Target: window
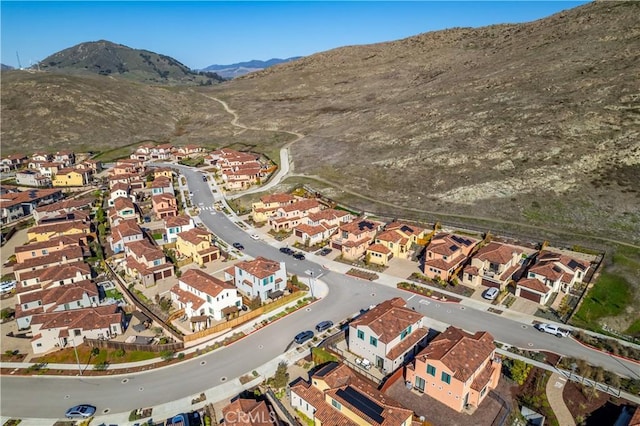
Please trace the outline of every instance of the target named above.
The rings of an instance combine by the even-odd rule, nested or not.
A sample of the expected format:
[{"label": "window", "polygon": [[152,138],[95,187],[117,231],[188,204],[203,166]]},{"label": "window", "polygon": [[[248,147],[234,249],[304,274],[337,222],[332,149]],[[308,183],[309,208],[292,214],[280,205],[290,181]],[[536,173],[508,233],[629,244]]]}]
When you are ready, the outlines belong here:
[{"label": "window", "polygon": [[485,392],[486,394],[487,387],[485,386],[482,390],[480,394],[481,397],[484,396]]},{"label": "window", "polygon": [[415,379],[415,388],[421,391],[424,391],[425,385],[425,380],[422,378],[418,376],[416,376]]},{"label": "window", "polygon": [[75,329],[74,332],[74,336],[80,336],[81,334],[81,330],[79,329]]},{"label": "window", "polygon": [[362,340],[364,340],[364,332],[362,330],[358,330],[357,333],[357,337]]},{"label": "window", "polygon": [[336,408],[337,410],[341,410],[341,404],[337,401],[333,399],[332,400],[332,406]]},{"label": "window", "polygon": [[450,384],[451,379],[451,375],[445,372],[442,372],[441,376],[441,380],[446,383],[449,384]]},{"label": "window", "polygon": [[406,329],[402,331],[400,336],[402,341],[406,336],[410,334],[412,329],[411,325],[406,328]]},{"label": "window", "polygon": [[427,364],[427,374],[431,375],[431,376],[435,377],[436,372],[436,368],[433,366],[429,364]]},{"label": "window", "polygon": [[210,295],[207,295],[207,301],[208,303],[212,303],[212,299]]},{"label": "window", "polygon": [[376,337],[370,336],[370,344],[375,347],[377,347],[377,341],[378,341]]}]

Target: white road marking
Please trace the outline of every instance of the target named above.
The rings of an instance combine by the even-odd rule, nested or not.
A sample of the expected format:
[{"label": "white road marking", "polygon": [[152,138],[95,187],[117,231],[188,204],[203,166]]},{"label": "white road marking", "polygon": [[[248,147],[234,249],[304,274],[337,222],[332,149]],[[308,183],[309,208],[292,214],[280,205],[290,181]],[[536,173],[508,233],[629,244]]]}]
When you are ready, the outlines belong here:
[{"label": "white road marking", "polygon": [[406,300],[409,301],[413,299],[416,295],[415,294],[413,295]]}]

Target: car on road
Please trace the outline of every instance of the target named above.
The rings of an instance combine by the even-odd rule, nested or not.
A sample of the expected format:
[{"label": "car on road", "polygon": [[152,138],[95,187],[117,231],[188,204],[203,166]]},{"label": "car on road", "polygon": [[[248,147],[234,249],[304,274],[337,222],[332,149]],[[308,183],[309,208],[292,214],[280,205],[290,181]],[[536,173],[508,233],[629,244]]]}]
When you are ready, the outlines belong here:
[{"label": "car on road", "polygon": [[295,343],[300,344],[301,344],[312,338],[313,338],[314,334],[312,330],[306,330],[308,331],[304,331],[297,334],[294,339]]},{"label": "car on road", "polygon": [[208,176],[204,175],[203,174],[202,179],[205,183],[207,181],[207,177]]},{"label": "car on road", "polygon": [[301,260],[305,260],[305,257],[303,253],[302,252],[298,252],[292,255],[296,259]]},{"label": "car on road", "polygon": [[96,407],[91,405],[85,404],[80,404],[82,405],[77,405],[70,408],[65,412],[65,417],[69,419],[80,418],[88,418],[93,416],[96,411]]},{"label": "car on road", "polygon": [[282,253],[289,255],[293,255],[294,253],[294,251],[288,247],[282,247],[278,250]]},{"label": "car on road", "polygon": [[260,238],[261,237],[257,234],[251,234],[250,237],[255,240],[259,240]]},{"label": "car on road", "polygon": [[565,337],[570,334],[570,330],[560,328],[556,325],[543,323],[533,325],[539,331],[549,333],[561,338],[561,337]]},{"label": "car on road", "polygon": [[321,332],[326,330],[332,327],[333,326],[333,322],[329,320],[328,320],[318,323],[315,328],[317,332]]},{"label": "car on road", "polygon": [[484,291],[482,296],[484,299],[491,300],[495,300],[499,293],[499,289],[495,287],[491,287]]},{"label": "car on road", "polygon": [[231,245],[238,250],[244,250],[244,246],[240,243],[239,242],[235,242]]},{"label": "car on road", "polygon": [[318,251],[317,254],[324,256],[325,256],[332,252],[331,248],[325,247]]}]

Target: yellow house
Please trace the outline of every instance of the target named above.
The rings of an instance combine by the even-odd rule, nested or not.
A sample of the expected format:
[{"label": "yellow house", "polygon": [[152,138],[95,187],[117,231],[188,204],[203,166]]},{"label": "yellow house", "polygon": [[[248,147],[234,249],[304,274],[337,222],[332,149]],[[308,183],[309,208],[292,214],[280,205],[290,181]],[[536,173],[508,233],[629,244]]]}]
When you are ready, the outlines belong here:
[{"label": "yellow house", "polygon": [[50,224],[46,224],[33,227],[28,230],[27,237],[29,241],[34,241],[41,242],[50,240],[50,239],[64,235],[84,234],[88,235],[91,234],[91,225],[80,220],[75,221],[59,222]]},{"label": "yellow house", "polygon": [[83,186],[88,184],[90,172],[87,170],[68,168],[58,170],[58,171],[52,181],[52,185],[55,187],[68,187]]},{"label": "yellow house", "polygon": [[203,267],[205,264],[217,259],[220,257],[219,249],[211,243],[212,238],[212,234],[209,233],[198,228],[194,228],[177,234],[176,247],[177,252],[181,255],[192,258],[194,262]]},{"label": "yellow house", "polygon": [[421,241],[425,239],[426,234],[426,230],[418,227],[400,222],[395,221],[385,225],[385,231],[376,236],[375,243],[380,244],[389,249],[393,257],[405,259],[409,258],[411,253],[410,250],[413,244],[417,244]]},{"label": "yellow house", "polygon": [[153,173],[154,179],[160,177],[165,177],[171,179],[172,179],[173,175],[173,172],[171,168],[165,167],[161,167],[159,168],[155,168],[153,169]]},{"label": "yellow house", "polygon": [[258,202],[252,204],[252,220],[255,222],[264,222],[268,221],[270,217],[274,215],[279,208],[292,203],[295,202],[295,197],[289,194],[283,193],[276,193],[263,196]]},{"label": "yellow house", "polygon": [[393,258],[393,253],[385,245],[376,243],[368,247],[366,253],[366,259],[368,263],[376,264],[383,266],[387,266],[391,258]]}]

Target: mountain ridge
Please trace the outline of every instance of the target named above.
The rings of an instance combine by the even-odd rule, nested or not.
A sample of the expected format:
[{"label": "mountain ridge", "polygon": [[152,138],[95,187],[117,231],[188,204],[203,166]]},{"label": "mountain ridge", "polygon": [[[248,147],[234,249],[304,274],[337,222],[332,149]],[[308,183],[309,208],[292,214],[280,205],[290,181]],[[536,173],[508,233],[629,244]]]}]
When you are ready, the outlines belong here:
[{"label": "mountain ridge", "polygon": [[203,71],[213,71],[225,78],[233,78],[274,66],[279,64],[291,62],[301,58],[301,56],[297,56],[284,59],[274,58],[265,61],[259,60],[253,60],[231,64],[225,65],[220,65],[216,64],[203,68]]}]

